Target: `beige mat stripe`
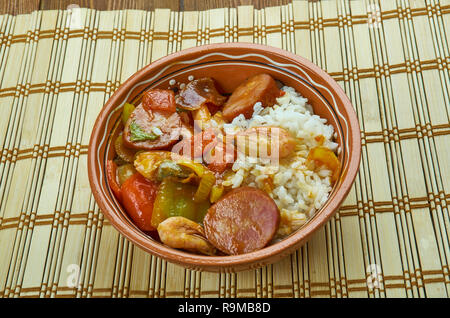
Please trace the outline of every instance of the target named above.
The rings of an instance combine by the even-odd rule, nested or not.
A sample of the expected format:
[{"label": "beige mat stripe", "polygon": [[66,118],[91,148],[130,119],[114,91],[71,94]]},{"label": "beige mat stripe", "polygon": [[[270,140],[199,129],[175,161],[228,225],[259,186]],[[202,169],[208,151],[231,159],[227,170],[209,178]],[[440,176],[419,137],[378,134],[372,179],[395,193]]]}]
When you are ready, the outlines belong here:
[{"label": "beige mat stripe", "polygon": [[[2,50],[4,54],[2,62],[2,88],[6,85],[13,86],[19,81],[19,73],[16,71],[9,75],[14,68],[23,68],[21,61],[25,52],[25,48],[29,46],[22,42],[19,46],[12,48],[2,46]],[[15,229],[0,232],[0,238],[1,242],[5,242],[2,248],[2,254],[6,257],[2,257],[0,263],[2,290],[5,294],[7,282],[10,285],[11,278],[8,277],[10,264],[17,259],[17,255],[13,253],[14,249]],[[2,145],[8,147],[13,146],[15,141],[11,140],[14,135],[13,131],[16,123],[15,120],[14,104],[13,106],[14,99],[11,97],[1,98],[2,110],[5,115],[1,116],[0,123],[2,138]],[[6,208],[6,202],[8,201],[11,185],[13,166],[8,162],[0,163],[1,182],[0,187],[0,192],[2,196],[0,214],[2,218],[14,217],[20,215],[15,213],[20,207],[12,211]],[[9,16],[4,18],[3,22],[9,24],[6,32],[10,33],[11,35],[26,32],[29,26],[28,22],[20,27],[15,28],[15,23],[16,19],[9,19]],[[14,58],[8,59],[10,51],[14,54]],[[26,22],[23,18],[22,22]],[[20,203],[16,203],[17,207]],[[9,295],[9,287],[7,291]]]},{"label": "beige mat stripe", "polygon": [[[25,161],[12,164],[5,163],[5,168],[9,170],[6,185],[6,190],[9,194],[4,202],[5,212],[4,217],[7,217],[11,212],[20,211],[19,218],[21,220],[30,215],[31,211],[27,206],[30,198],[34,198],[31,194],[31,174],[36,170],[32,168],[33,163],[29,161]],[[39,112],[39,107],[28,106],[28,97],[19,96],[13,98],[11,112],[9,117],[9,121],[8,133],[6,137],[8,147],[15,148],[20,148],[20,144],[27,143],[28,139],[34,137],[37,121],[34,120]],[[6,280],[5,291],[7,295],[12,296],[17,290],[17,282],[20,281],[23,271],[23,267],[26,263],[27,256],[26,252],[29,241],[28,230],[19,224],[16,232],[10,236],[12,258],[10,259],[12,267],[10,267]],[[36,57],[37,43],[36,38],[28,38],[23,49],[23,54],[20,61],[15,65],[15,72],[19,71],[19,76],[16,81],[22,85],[31,81],[33,65]],[[20,30],[25,27],[33,32],[37,28],[39,28],[40,17],[40,13],[36,12],[28,17],[17,17],[14,32],[23,30]],[[28,123],[31,119],[33,122]]]},{"label": "beige mat stripe", "polygon": [[[14,230],[0,231],[0,242],[10,242],[2,247],[2,254],[5,256],[0,259],[0,287],[2,291],[1,294],[4,294],[4,287],[6,283],[6,278],[8,273],[11,256],[11,246],[12,242],[10,238]],[[4,146],[5,137],[8,131],[7,129],[8,119],[11,109],[9,98],[0,98],[0,102],[4,105],[2,109],[5,115],[0,117],[0,143]],[[7,188],[7,180],[8,172],[6,164],[2,162],[0,162],[0,187],[0,202],[5,202],[8,193]],[[3,82],[8,82],[4,75],[7,68],[7,59],[10,47],[0,46],[1,59],[0,70],[1,82],[0,86],[9,84],[13,81],[6,83]],[[1,16],[1,31],[5,34],[12,34],[13,19],[9,16]],[[1,218],[5,217],[5,212],[6,212],[4,204],[1,204],[0,209],[0,216]]]},{"label": "beige mat stripe", "polygon": [[[428,225],[428,230],[432,230],[431,219],[425,214],[426,210],[417,209],[413,211],[411,215],[407,215],[409,222],[414,225],[415,233],[413,232],[409,235],[415,235],[414,239],[409,240],[415,245],[413,251],[418,251],[421,260],[420,254],[425,252],[420,250],[420,243],[423,242],[421,228],[425,229]],[[407,173],[405,177],[406,188],[409,193],[403,193],[411,196],[415,193],[426,193],[424,182],[416,184],[418,180],[413,180]],[[403,151],[408,151],[408,156],[404,156],[404,161],[406,165],[410,166],[410,162],[407,161],[411,159],[410,154],[416,152],[416,153],[412,158],[416,159],[420,158],[421,149],[417,149],[417,144],[408,143],[403,142],[399,145]],[[412,277],[417,279],[419,288],[422,286],[423,278],[419,269],[421,265],[416,260],[413,268],[409,273]],[[414,55],[411,55],[411,43],[402,42],[404,55],[400,58],[409,59],[415,59]],[[408,21],[403,21],[406,23],[400,23],[400,27],[401,31],[407,33],[401,37],[409,38],[410,34],[411,34],[408,29]],[[437,245],[432,246],[426,253],[435,253],[433,254],[426,257],[437,257]],[[417,100],[412,99],[411,102],[412,114],[416,114]],[[412,167],[415,165],[416,169],[421,169],[422,171],[423,164],[416,160]],[[419,122],[416,115],[412,115],[412,119],[416,124]],[[425,291],[428,295],[431,291],[429,287],[425,285]],[[415,78],[414,76],[408,77],[408,80],[413,80],[412,85],[414,85]],[[406,204],[405,210],[409,211],[409,206]],[[401,118],[403,122],[406,118]],[[414,283],[414,279],[412,279],[412,283]],[[397,100],[400,100],[400,95]],[[415,242],[419,243],[417,246]],[[399,53],[403,52],[399,50]],[[404,100],[404,95],[402,99]]]},{"label": "beige mat stripe", "polygon": [[[381,268],[383,278],[385,291],[387,297],[405,297],[409,291],[405,289],[405,284],[393,284],[392,279],[401,279],[404,272],[404,260],[402,228],[397,216],[392,212],[375,217],[376,226],[382,228],[386,228],[388,235],[379,233],[379,242],[375,247],[379,247],[380,259],[381,263],[375,264]],[[372,173],[374,169],[373,166],[380,166],[380,162],[369,162],[371,173],[371,178],[376,185],[373,189],[373,197],[375,201],[388,199],[396,196],[395,189],[393,189],[392,172],[393,169],[391,155],[392,151],[387,143],[383,141],[383,144],[372,145],[368,145],[369,157],[375,156],[386,159],[383,163],[383,171]],[[390,115],[386,110],[390,103],[386,86],[386,77],[390,74],[380,74],[380,76],[371,81],[375,85],[378,92],[379,120],[382,130],[391,127],[390,120]],[[372,47],[371,62],[375,65],[383,61],[383,55],[382,48],[384,39],[379,37],[384,29],[382,23],[377,25],[374,21],[374,27],[368,28],[368,32],[364,35],[368,37]],[[367,6],[374,8],[379,8],[379,4],[368,1]],[[390,180],[390,186],[380,187],[382,180]],[[396,238],[400,242],[393,244]],[[356,50],[360,50],[360,47],[355,45]],[[358,55],[364,55],[361,50]],[[396,257],[392,257],[388,255],[399,255]]]},{"label": "beige mat stripe", "polygon": [[[25,220],[30,219],[17,227],[22,230],[22,241],[16,248],[22,256],[22,262],[15,265],[14,270],[19,272],[12,283],[10,297],[21,295],[22,286],[35,286],[41,283],[44,258],[41,256],[47,254],[47,249],[41,251],[45,254],[34,254],[36,250],[35,245],[40,234],[48,235],[51,226],[37,227],[35,232],[35,221],[39,218],[37,214],[38,207],[41,203],[37,195],[41,192],[45,177],[45,166],[48,160],[44,157],[37,156],[28,161],[30,165],[24,200],[20,216],[25,216]],[[27,115],[31,116],[26,120],[27,124],[22,131],[21,148],[26,148],[34,144],[48,144],[51,138],[52,120],[54,113],[54,106],[48,94],[43,92],[33,95],[23,97],[27,99]],[[56,57],[57,47],[53,50],[51,40],[37,41],[35,64],[31,66],[30,70],[33,74],[29,83],[34,84],[38,82],[52,81],[51,72],[58,68],[58,61]],[[42,21],[42,13],[37,23],[39,27],[57,28],[57,15],[46,15],[46,20]],[[56,213],[53,217],[58,217],[60,213]],[[35,263],[35,267],[30,264]]]},{"label": "beige mat stripe", "polygon": [[[43,276],[35,275],[36,268],[32,268],[31,264],[26,269],[26,279],[21,287],[27,290],[29,284],[39,279],[42,283],[39,295],[43,297],[54,296],[61,271],[62,257],[63,253],[68,231],[67,226],[71,212],[75,173],[78,160],[78,156],[67,156],[61,158],[56,157],[49,160],[48,165],[54,165],[60,168],[61,175],[52,176],[45,178],[44,187],[41,194],[46,195],[47,186],[52,186],[58,193],[57,199],[52,199],[47,202],[41,201],[38,208],[37,216],[42,216],[43,207],[47,211],[51,207],[57,211],[50,226],[38,227],[33,235],[30,252],[36,258],[44,253],[48,255],[38,268],[42,266]],[[52,132],[52,128],[58,127],[62,130],[64,125],[68,133],[57,137],[52,133],[50,143],[54,140],[74,142],[79,144],[84,141],[74,139],[77,133],[76,125],[85,118],[79,93],[67,93],[60,96],[55,96],[51,92],[49,97],[53,103],[52,108],[53,115],[50,117],[52,121],[47,129]],[[49,80],[73,79],[77,76],[76,69],[68,67],[61,68],[62,62],[58,65],[58,60],[66,58],[80,58],[84,52],[80,41],[66,43],[63,36],[62,50],[56,50],[56,70],[49,69]],[[58,16],[58,26],[68,30],[65,14]],[[70,114],[64,106],[74,104],[75,113]],[[41,246],[43,237],[47,237],[48,245]],[[74,251],[82,241],[75,242],[73,247]],[[21,292],[20,296],[27,296],[26,292]],[[73,47],[80,47],[77,52]],[[77,229],[75,225],[70,231]],[[85,65],[81,64],[79,70]],[[89,208],[85,206],[85,211]]]},{"label": "beige mat stripe", "polygon": [[[429,219],[431,229],[435,232],[422,233],[416,236],[419,251],[421,255],[421,268],[424,278],[427,295],[436,297],[445,291],[450,292],[449,277],[448,271],[444,271],[438,280],[433,280],[427,283],[427,278],[424,272],[432,272],[447,268],[450,255],[449,242],[449,212],[447,207],[435,206],[432,201]],[[425,98],[418,103],[421,123],[425,125],[429,123],[441,124],[450,122],[448,98],[443,97],[449,94],[440,78],[438,70],[430,70],[425,72],[417,73],[416,76],[418,81],[420,94]],[[419,140],[419,144],[424,150],[421,154],[421,160],[425,176],[426,194],[432,199],[431,193],[439,193],[444,190],[443,181],[440,166],[445,165],[446,160],[443,155],[437,153],[436,142],[433,136],[428,135],[424,138]],[[411,56],[421,58],[439,58],[439,53],[435,48],[443,40],[433,37],[431,25],[429,17],[421,17],[415,16],[408,24],[409,32],[415,35],[410,37],[412,42],[411,46],[415,46]],[[423,214],[418,211],[412,215],[414,219],[422,220]],[[436,250],[428,248],[430,239],[437,243]],[[413,3],[411,8],[420,7],[420,3]],[[441,87],[440,92],[434,88]],[[428,256],[433,258],[428,260]]]},{"label": "beige mat stripe", "polygon": [[[357,267],[352,258],[346,256],[353,257],[355,252],[351,251],[353,244],[348,240],[344,240],[344,248],[345,266],[349,266],[349,269],[346,268],[346,273],[349,277],[349,281],[357,284],[368,275],[367,271],[371,269],[372,263],[375,267],[379,262],[379,254],[377,248],[377,234],[373,229],[373,219],[370,214],[370,210],[371,206],[364,207],[360,202],[371,202],[371,194],[367,150],[367,145],[363,144],[360,172],[356,179],[354,187],[355,191],[355,197],[359,219],[360,244],[362,245],[363,257],[358,257],[359,262]],[[372,65],[370,61],[370,45],[367,41],[367,25],[357,29],[355,29],[361,25],[349,26],[344,25],[340,34],[343,45],[342,61],[344,69],[353,69],[357,67],[361,67],[370,68]],[[361,99],[361,91],[363,91],[367,102],[372,104],[376,104],[376,91],[372,85],[366,85],[371,83],[370,79],[350,78],[344,80],[343,87],[355,106],[359,118],[362,131],[370,131],[377,130],[370,127],[371,121],[365,121],[364,107],[365,103]],[[355,10],[359,15],[366,11],[365,3],[359,3],[356,8],[350,7],[348,3],[341,2],[338,7],[339,13],[345,16],[351,11]],[[384,287],[382,283],[376,288],[369,288],[361,291],[367,293],[369,297],[378,297],[383,296],[383,291]],[[359,46],[365,47],[368,52],[363,56],[363,60],[359,59],[353,45],[354,42],[359,43]],[[345,219],[344,228],[344,233],[348,231],[350,226],[355,226],[356,218],[351,224],[349,220]],[[372,121],[377,122],[378,114],[374,112]],[[378,109],[375,107],[369,107],[366,111],[372,111]],[[350,284],[349,288],[356,288]],[[349,289],[349,293],[356,290]]]},{"label": "beige mat stripe", "polygon": [[[398,286],[399,290],[387,290],[387,296],[391,295],[395,296],[399,294],[404,295],[404,288],[406,288],[407,297],[411,297],[412,293],[418,293],[415,289],[411,292],[411,287],[410,274],[414,266],[411,260],[410,253],[408,253],[411,249],[410,242],[404,240],[407,227],[404,220],[404,209],[400,209],[400,213],[394,213],[399,211],[399,206],[394,202],[393,219],[387,221],[393,223],[396,229],[396,233],[399,243],[398,242],[399,255],[398,260],[403,265],[397,264],[395,270],[392,270],[390,265],[385,266],[386,260],[382,260],[383,271],[386,272],[385,277],[395,277],[398,283],[394,283],[386,279],[386,287]],[[392,74],[382,73],[376,83],[379,91],[381,91],[380,97],[380,118],[383,129],[389,129],[397,126],[396,121],[396,110],[393,106],[392,89],[390,78]],[[386,165],[390,186],[391,198],[403,197],[401,183],[398,179],[399,172],[402,168],[402,161],[396,159],[401,153],[397,140],[394,139],[384,143],[384,151],[386,155]],[[374,64],[388,62],[387,58],[385,42],[385,33],[395,35],[398,41],[399,33],[390,21],[383,21],[379,28],[370,28],[370,38],[374,51],[373,58]],[[402,42],[397,42],[391,46],[400,52],[402,48],[397,45]],[[371,3],[372,7],[380,5],[376,3]],[[400,282],[402,273],[404,274],[403,281]],[[399,109],[403,106],[399,104]],[[401,265],[403,269],[399,269]]]},{"label": "beige mat stripe", "polygon": [[[344,248],[342,237],[342,232],[343,222],[339,211],[333,219],[326,226],[327,243],[328,265],[329,285],[331,297],[348,297],[351,292],[356,296],[367,297],[366,293],[361,294],[357,291],[352,291],[352,287],[345,272],[346,268]],[[329,73],[344,69],[341,55],[344,49],[340,41],[336,41],[341,38],[340,31],[338,26],[323,28],[319,34],[321,40],[320,44],[323,48],[321,67]],[[321,6],[316,20],[322,19],[327,20],[336,18],[340,15],[338,3],[334,3],[327,6]],[[360,262],[364,261],[361,253],[358,257],[354,256],[355,261],[350,264],[353,268],[350,273],[351,276],[364,277],[363,267]],[[350,194],[345,202],[347,203],[354,202],[354,197]],[[359,236],[353,238],[353,242],[359,242]],[[349,221],[357,220],[353,216]],[[342,78],[338,83],[342,86]],[[336,54],[336,52],[341,52],[341,54]],[[356,251],[361,251],[361,249],[356,249]],[[324,289],[325,285],[321,288]]]},{"label": "beige mat stripe", "polygon": [[[405,244],[400,246],[402,250],[404,269],[404,275],[408,296],[424,295],[424,291],[421,277],[416,276],[415,268],[417,267],[418,259],[416,240],[407,238],[413,238],[414,233],[413,224],[408,206],[404,206],[405,202],[397,199],[393,200],[395,210],[400,212],[396,217],[397,225],[401,219],[401,227],[405,240]],[[411,118],[401,115],[408,111],[409,101],[406,101],[402,95],[398,95],[401,91],[397,89],[397,85],[403,83],[405,78],[397,74],[393,74],[389,77],[387,82],[391,91],[389,94],[390,98],[391,126],[400,126],[412,123]],[[391,186],[394,198],[403,198],[408,197],[408,187],[404,181],[404,163],[402,159],[402,145],[394,138],[394,142],[390,141],[390,145],[394,150],[391,152],[393,159],[397,164],[393,166],[393,173],[394,177],[391,177]],[[401,29],[395,24],[386,22],[382,24],[385,26],[386,33],[391,35],[380,43],[395,46],[395,51],[389,49],[387,54],[383,52],[384,58],[394,62],[401,61],[405,61],[403,54],[401,37],[402,39]]]}]

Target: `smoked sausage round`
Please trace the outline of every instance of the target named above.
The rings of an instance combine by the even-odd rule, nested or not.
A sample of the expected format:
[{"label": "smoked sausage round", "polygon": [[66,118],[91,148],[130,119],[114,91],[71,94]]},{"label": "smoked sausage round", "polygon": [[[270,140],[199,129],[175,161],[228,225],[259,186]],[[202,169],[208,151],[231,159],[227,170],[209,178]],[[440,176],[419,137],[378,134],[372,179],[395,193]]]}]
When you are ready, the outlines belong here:
[{"label": "smoked sausage round", "polygon": [[[164,149],[174,144],[179,140],[182,129],[182,122],[177,112],[173,113],[154,111],[146,111],[141,103],[133,112],[127,122],[124,129],[123,138],[124,145],[129,148],[140,150],[155,150]],[[160,135],[150,139],[133,140],[133,132],[132,127],[133,123],[143,134],[153,135],[153,129],[157,128],[160,132]]]},{"label": "smoked sausage round", "polygon": [[222,113],[225,120],[230,121],[238,115],[243,114],[247,119],[252,116],[254,104],[260,101],[263,107],[273,106],[276,102],[276,98],[280,96],[280,91],[274,79],[270,75],[262,73],[251,77],[235,89],[225,104]]},{"label": "smoked sausage round", "polygon": [[251,187],[241,187],[231,191],[213,205],[209,209],[203,221],[206,237],[216,248],[229,255],[235,255],[247,253],[261,249],[269,243],[277,231],[280,219],[280,214],[277,206],[273,199],[263,191],[259,189]]}]

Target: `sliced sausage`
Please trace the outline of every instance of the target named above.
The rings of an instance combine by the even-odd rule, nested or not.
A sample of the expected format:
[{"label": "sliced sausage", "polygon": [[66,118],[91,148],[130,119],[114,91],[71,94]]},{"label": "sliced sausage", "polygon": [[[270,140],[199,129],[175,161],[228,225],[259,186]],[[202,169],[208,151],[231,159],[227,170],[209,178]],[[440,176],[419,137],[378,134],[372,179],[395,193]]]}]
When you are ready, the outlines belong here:
[{"label": "sliced sausage", "polygon": [[148,111],[162,111],[172,113],[176,112],[175,94],[172,90],[158,89],[150,89],[143,94],[142,100],[142,104],[144,108]]},{"label": "sliced sausage", "polygon": [[[174,144],[179,140],[182,129],[182,123],[178,113],[169,114],[165,112],[152,111],[148,112],[143,107],[141,103],[132,113],[125,126],[123,136],[124,145],[130,148],[144,150],[151,150],[164,149]],[[148,140],[138,140],[140,141],[133,140],[130,127],[132,124],[139,128],[143,132],[156,137]],[[160,135],[155,136],[155,128],[159,130]]]},{"label": "sliced sausage", "polygon": [[179,94],[176,98],[176,103],[182,108],[189,110],[195,110],[199,109],[202,105],[206,105],[210,110],[214,114],[217,108],[223,105],[227,97],[222,96],[218,91],[215,83],[213,79],[208,77],[190,81],[184,88],[180,90]]},{"label": "sliced sausage", "polygon": [[136,150],[128,148],[124,144],[123,134],[119,134],[115,141],[114,145],[115,147],[116,155],[122,160],[129,163],[133,162],[136,151]]},{"label": "sliced sausage", "polygon": [[273,106],[276,102],[276,98],[280,96],[280,91],[274,79],[269,74],[259,74],[249,78],[243,83],[236,88],[225,104],[222,112],[224,118],[228,121],[230,121],[238,115],[243,114],[247,119],[251,117],[253,113],[253,107],[257,102],[261,102],[263,107]]},{"label": "sliced sausage", "polygon": [[248,187],[242,187],[233,190],[227,194],[213,205],[208,211],[203,222],[207,239],[218,249],[227,254],[231,255],[235,255],[247,253],[261,249],[271,241],[278,229],[280,218],[280,214],[277,206],[273,199],[263,191],[256,188]]}]

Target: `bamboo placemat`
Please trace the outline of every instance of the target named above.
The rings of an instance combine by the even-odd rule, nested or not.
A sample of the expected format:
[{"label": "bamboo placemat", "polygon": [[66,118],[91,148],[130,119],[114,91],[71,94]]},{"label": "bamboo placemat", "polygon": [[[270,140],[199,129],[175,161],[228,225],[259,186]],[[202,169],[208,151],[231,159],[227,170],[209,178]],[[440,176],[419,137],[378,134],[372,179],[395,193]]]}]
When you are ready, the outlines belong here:
[{"label": "bamboo placemat", "polygon": [[[450,75],[450,0],[405,1],[304,1],[258,10],[250,6],[194,12],[173,12],[165,8],[149,12],[132,10],[100,11],[85,9],[34,12],[28,15],[0,15],[0,149],[0,297],[447,297],[450,293],[450,214],[449,97]],[[279,262],[260,269],[232,274],[220,274],[190,271],[147,254],[123,238],[102,215],[91,194],[87,173],[87,150],[91,129],[99,111],[117,87],[134,72],[156,59],[178,50],[202,44],[232,41],[256,42],[283,48],[308,58],[331,74],[345,90],[351,99],[359,117],[363,141],[361,167],[352,190],[340,210],[305,246]]]}]

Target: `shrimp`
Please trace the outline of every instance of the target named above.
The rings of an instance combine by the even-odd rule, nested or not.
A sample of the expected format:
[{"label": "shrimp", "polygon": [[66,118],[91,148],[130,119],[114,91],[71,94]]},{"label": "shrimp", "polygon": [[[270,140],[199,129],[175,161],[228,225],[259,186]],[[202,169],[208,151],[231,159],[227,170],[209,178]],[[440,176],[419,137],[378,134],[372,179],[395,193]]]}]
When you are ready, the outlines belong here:
[{"label": "shrimp", "polygon": [[263,126],[259,127],[254,127],[237,133],[235,138],[237,147],[238,150],[247,155],[255,157],[266,158],[273,157],[284,158],[289,156],[295,149],[297,142],[287,130],[279,127]]},{"label": "shrimp", "polygon": [[158,225],[157,230],[161,240],[165,244],[170,247],[178,249],[182,249],[193,252],[196,252],[207,255],[213,255],[216,253],[216,249],[205,237],[203,227],[197,223],[181,216],[176,216],[174,217],[169,217]]}]

